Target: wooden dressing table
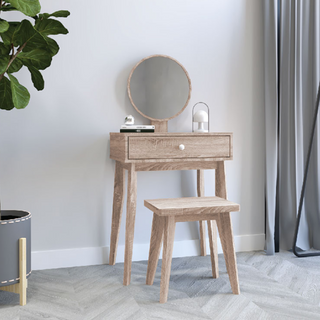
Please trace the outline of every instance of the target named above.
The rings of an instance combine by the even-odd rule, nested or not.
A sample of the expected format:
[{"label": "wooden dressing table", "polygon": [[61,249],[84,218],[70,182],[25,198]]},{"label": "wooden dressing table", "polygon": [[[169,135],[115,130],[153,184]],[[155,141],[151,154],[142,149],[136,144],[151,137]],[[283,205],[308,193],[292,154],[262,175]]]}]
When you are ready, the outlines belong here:
[{"label": "wooden dressing table", "polygon": [[[127,89],[129,98],[135,110],[150,121],[155,127],[155,133],[110,133],[110,158],[116,161],[115,170],[113,208],[109,263],[111,265],[115,264],[124,199],[125,187],[125,170],[128,170],[127,202],[125,250],[124,269],[124,286],[130,283],[136,207],[137,187],[137,171],[188,170],[197,170],[197,190],[198,196],[204,196],[204,169],[216,169],[215,188],[216,196],[227,199],[225,181],[224,160],[232,160],[232,133],[168,133],[168,120],[178,116],[187,106],[191,96],[191,81],[187,71],[177,60],[165,55],[153,55],[143,59],[136,64],[129,75]],[[208,221],[209,240],[214,277],[218,277],[216,221]],[[200,241],[201,255],[206,255],[205,221],[200,221]]]},{"label": "wooden dressing table", "polygon": [[[110,133],[110,158],[116,160],[114,188],[112,223],[109,264],[115,264],[124,199],[125,185],[125,170],[128,170],[127,201],[126,228],[124,269],[124,285],[130,284],[132,255],[136,209],[137,185],[137,171],[187,170],[197,170],[197,184],[198,196],[204,196],[204,169],[216,169],[216,196],[227,198],[225,181],[224,160],[231,160],[233,156],[232,151],[232,133],[117,133]],[[214,220],[208,226],[210,249],[215,254],[210,256],[217,261],[216,224]],[[205,221],[201,221],[200,225],[201,243],[201,254],[205,256]],[[218,267],[216,262],[216,278],[218,274]],[[180,150],[180,145],[184,145],[184,150]]]}]

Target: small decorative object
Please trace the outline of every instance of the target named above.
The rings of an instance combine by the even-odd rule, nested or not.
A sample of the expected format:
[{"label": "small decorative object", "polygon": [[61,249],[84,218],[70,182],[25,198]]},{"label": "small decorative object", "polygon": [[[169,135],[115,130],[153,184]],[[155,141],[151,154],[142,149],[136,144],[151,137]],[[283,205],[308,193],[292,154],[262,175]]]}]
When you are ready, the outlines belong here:
[{"label": "small decorative object", "polygon": [[[193,106],[192,113],[193,122],[192,125],[193,132],[206,133],[210,132],[209,131],[209,108],[207,104],[203,102],[198,102]],[[194,113],[195,106],[199,104],[204,104],[207,108],[207,112],[203,110],[199,110]],[[194,127],[193,123],[196,122],[198,123],[198,128],[196,129],[194,129]],[[208,129],[205,129],[204,123],[208,123]]]},{"label": "small decorative object", "polygon": [[125,118],[125,125],[133,125],[134,123],[134,117],[131,115],[127,115]]}]

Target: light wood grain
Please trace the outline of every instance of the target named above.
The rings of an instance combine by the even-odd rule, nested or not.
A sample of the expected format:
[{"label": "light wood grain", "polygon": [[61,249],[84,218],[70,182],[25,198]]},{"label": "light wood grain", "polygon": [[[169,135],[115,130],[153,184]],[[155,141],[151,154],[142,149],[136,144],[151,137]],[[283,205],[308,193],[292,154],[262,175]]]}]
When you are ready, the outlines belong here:
[{"label": "light wood grain", "polygon": [[[233,135],[232,133],[155,133],[110,133],[110,158],[116,160],[120,161],[123,163],[135,163],[140,164],[151,163],[158,163],[191,162],[196,162],[201,163],[217,161],[232,160],[232,148],[231,150]],[[159,138],[161,142],[162,140],[168,138],[180,140],[185,138],[189,139],[190,138],[203,139],[207,152],[211,155],[208,157],[201,153],[199,157],[195,153],[195,157],[190,157],[187,152],[185,152],[186,156],[179,158],[175,157],[157,158],[147,158],[148,159],[141,158],[137,159],[129,158],[129,138]],[[220,147],[227,152],[228,156],[223,155],[216,151],[216,153],[213,157],[209,151],[214,147],[209,142],[213,139],[226,139],[224,145]],[[141,151],[130,148],[134,153],[138,153]],[[176,151],[179,151],[179,144]],[[137,146],[138,150],[141,147]],[[203,168],[199,167],[198,170]],[[175,170],[174,168],[169,170]]]},{"label": "light wood grain", "polygon": [[[135,199],[132,202],[128,201],[127,206],[126,238],[124,284],[129,284],[130,280],[132,251],[136,205],[136,171],[143,171],[180,170],[189,170],[218,169],[218,165],[224,167],[216,180],[216,185],[217,195],[221,194],[224,195],[225,183],[224,164],[222,161],[232,159],[232,147],[233,133],[159,133],[110,133],[110,158],[120,162],[123,169],[131,172],[134,167],[134,174],[129,174],[128,183],[128,199]],[[140,152],[133,149],[139,149],[139,147],[129,143],[131,138],[154,139],[160,146],[175,141],[186,139],[192,141],[192,149],[197,148],[197,141],[204,141],[203,144],[205,152],[199,156],[198,153],[193,153],[191,158],[188,152],[180,158],[165,155],[165,158],[133,159],[129,159],[129,149],[134,152]],[[195,215],[187,210],[176,210],[176,221],[184,221],[207,220],[212,218],[211,211],[202,210],[202,219],[198,219],[200,211]],[[120,223],[121,216],[116,216],[113,223],[112,238],[110,247],[110,264],[115,264],[118,236],[118,230]],[[120,211],[124,199],[120,197],[113,202],[121,202],[114,206],[119,209],[112,211]],[[224,141],[220,147],[210,144],[211,140]],[[206,157],[206,152],[212,149],[216,150],[210,153],[210,157]],[[229,211],[237,211],[233,206],[226,208]],[[221,148],[226,151],[227,156],[221,153]],[[120,184],[117,188],[121,189],[125,187]],[[202,227],[201,234],[203,234],[203,223],[201,223]],[[202,246],[202,252],[204,252],[204,246]]]},{"label": "light wood grain", "polygon": [[219,161],[217,164],[217,168],[215,172],[215,192],[216,196],[222,198],[227,199],[226,179],[225,168],[225,166],[224,161]]},{"label": "light wood grain", "polygon": [[203,214],[239,211],[240,207],[238,204],[218,197],[187,197],[183,198],[162,199],[146,200],[144,201],[144,205],[151,210],[159,215],[164,216],[195,214]]},{"label": "light wood grain", "polygon": [[212,274],[213,278],[218,278],[219,276],[218,258],[217,233],[217,225],[216,220],[207,220],[208,230],[209,240],[212,269]]},{"label": "light wood grain", "polygon": [[18,283],[10,285],[7,286],[4,286],[0,287],[1,292],[2,291],[5,291],[19,294],[20,292],[20,284]]},{"label": "light wood grain", "polygon": [[26,263],[27,265],[26,258],[27,260],[26,253],[26,238],[20,238],[19,241],[19,285],[20,305],[22,306],[26,305],[27,288],[26,269]]},{"label": "light wood grain", "polygon": [[160,132],[168,132],[168,121],[166,120],[162,120],[154,121],[156,120],[151,120],[151,125],[154,125],[155,127],[155,131],[153,131],[157,133]]},{"label": "light wood grain", "polygon": [[211,132],[207,133],[195,132],[184,132],[156,133],[152,133],[148,132],[144,133],[138,133],[126,132],[122,133],[118,132],[110,132],[110,137],[114,138],[117,137],[131,137],[140,136],[151,137],[158,136],[160,137],[175,136],[179,137],[184,136],[196,136],[200,137],[217,136],[229,136],[231,140],[234,134],[231,132]]},{"label": "light wood grain", "polygon": [[176,62],[182,69],[185,73],[189,84],[189,91],[187,100],[185,104],[180,111],[173,116],[170,117],[165,119],[162,119],[162,121],[167,121],[177,116],[183,112],[183,111],[187,106],[189,102],[191,95],[192,88],[191,83],[191,81],[189,75],[187,71],[182,64],[175,59],[169,56],[165,55],[153,55],[146,57],[141,60],[134,66],[129,75],[129,77],[127,83],[127,90],[129,99],[131,103],[138,113],[139,113],[144,117],[148,119],[157,121],[158,119],[153,118],[146,115],[139,110],[138,106],[135,105],[132,99],[130,87],[131,79],[134,72],[137,67],[143,62],[151,58],[157,57],[161,57],[170,59]]},{"label": "light wood grain", "polygon": [[233,235],[231,219],[229,211],[228,213],[221,213],[219,218],[217,221],[220,238],[223,251],[226,263],[227,270],[229,277],[232,290],[233,294],[240,294],[240,290],[238,276],[238,272],[236,262],[236,257],[235,253]]},{"label": "light wood grain", "polygon": [[[217,161],[200,161],[183,161],[180,160],[176,161],[165,162],[141,163],[136,163],[136,171],[157,171],[180,170],[184,170],[205,169],[216,169],[217,165]],[[178,159],[174,159],[172,160],[176,160]]]},{"label": "light wood grain", "polygon": [[155,275],[159,257],[161,249],[163,239],[164,227],[164,219],[159,216],[155,214],[153,216],[152,229],[150,243],[149,255],[147,272],[146,283],[148,285],[152,285],[154,280]]},{"label": "light wood grain", "polygon": [[[240,208],[238,204],[229,201],[218,197],[194,197],[192,198],[158,199],[154,200],[145,200],[145,206],[154,211],[148,267],[147,278],[147,284],[152,284],[153,282],[156,267],[162,239],[162,231],[163,229],[163,254],[161,278],[160,289],[160,303],[165,303],[167,299],[169,284],[171,263],[174,238],[175,223],[181,221],[197,220],[200,221],[207,220],[208,224],[208,231],[211,236],[210,246],[212,267],[212,274],[215,279],[219,276],[216,245],[213,241],[217,240],[216,229],[216,223],[218,224],[221,241],[231,286],[233,293],[238,294],[240,293],[232,229],[230,213],[225,210],[231,207],[237,212]],[[174,212],[177,208],[182,213],[178,215]],[[183,210],[188,210],[189,214],[183,213]],[[164,227],[159,221],[164,220]],[[204,212],[210,207],[210,212]]]},{"label": "light wood grain", "polygon": [[[188,158],[197,158],[201,157],[205,158],[228,157],[230,156],[229,143],[229,136],[208,136],[204,137],[192,136],[183,136],[177,137],[173,136],[161,137],[144,137],[137,136],[133,137],[129,137],[129,150],[128,159],[156,159],[177,158],[181,159]],[[184,146],[184,150],[180,150],[178,146]]]},{"label": "light wood grain", "polygon": [[[200,255],[202,256],[206,256],[206,238],[205,225],[205,221],[199,221],[200,235]],[[203,197],[205,194],[204,187],[205,189],[204,178],[204,171],[202,170],[197,170],[197,193],[198,197]]]},{"label": "light wood grain", "polygon": [[116,160],[124,162],[127,158],[128,150],[127,152],[128,146],[128,136],[124,135],[112,134],[110,134],[110,158]]},{"label": "light wood grain", "polygon": [[[231,158],[222,157],[208,158],[203,158],[199,157],[201,158],[181,158],[153,159],[128,159],[120,162],[124,164],[124,165],[132,163],[134,163],[137,165],[144,165],[171,164],[175,165],[175,163],[179,163],[184,162],[188,165],[191,164],[198,163],[199,167],[200,168],[194,167],[189,168],[191,169],[185,169],[188,170],[193,170],[202,169],[202,164],[215,162],[219,161],[232,160]],[[172,170],[178,170],[176,169],[169,169]],[[211,169],[213,168],[208,168]]]},{"label": "light wood grain", "polygon": [[174,240],[175,226],[175,222],[174,217],[170,216],[163,219],[165,220],[164,225],[163,249],[162,268],[161,272],[160,293],[160,303],[165,303],[167,300],[168,293],[171,268],[172,256]]},{"label": "light wood grain", "polygon": [[192,214],[174,215],[176,223],[177,222],[186,222],[199,221],[203,221],[214,220],[218,219],[218,217],[219,213],[211,213],[203,214],[196,213]]},{"label": "light wood grain", "polygon": [[[20,283],[16,283],[11,285],[6,286],[2,286],[0,287],[0,291],[12,292],[13,293],[20,294]],[[28,288],[28,279],[26,279],[26,288]]]},{"label": "light wood grain", "polygon": [[124,268],[124,276],[123,285],[129,285],[130,283],[131,275],[132,255],[134,235],[134,230],[136,210],[137,183],[137,174],[135,170],[135,165],[131,164],[130,168],[128,171],[128,177],[127,200],[127,204],[126,227],[125,247]]},{"label": "light wood grain", "polygon": [[110,242],[110,247],[109,264],[114,265],[116,261],[116,257],[118,244],[119,235],[124,202],[125,182],[125,171],[120,162],[116,161],[115,169],[114,186],[113,207],[112,220],[112,224]]}]

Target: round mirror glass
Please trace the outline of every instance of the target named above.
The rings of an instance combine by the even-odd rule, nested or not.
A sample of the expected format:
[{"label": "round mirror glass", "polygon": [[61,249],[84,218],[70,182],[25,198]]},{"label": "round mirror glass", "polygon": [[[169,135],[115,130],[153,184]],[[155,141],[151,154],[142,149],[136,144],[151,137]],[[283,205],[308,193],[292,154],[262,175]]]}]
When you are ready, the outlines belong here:
[{"label": "round mirror glass", "polygon": [[182,65],[172,58],[165,56],[161,56],[157,55],[146,58],[140,61],[132,70],[128,80],[128,94],[132,104],[138,112],[147,118],[153,120],[167,120],[176,116],[182,112],[189,102],[191,91],[191,83],[187,72]]}]

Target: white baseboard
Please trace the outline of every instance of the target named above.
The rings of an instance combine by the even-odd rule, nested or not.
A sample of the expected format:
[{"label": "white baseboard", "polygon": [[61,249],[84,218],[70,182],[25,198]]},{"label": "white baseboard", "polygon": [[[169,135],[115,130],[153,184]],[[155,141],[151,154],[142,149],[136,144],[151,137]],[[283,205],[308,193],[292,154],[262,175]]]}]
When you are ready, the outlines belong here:
[{"label": "white baseboard", "polygon": [[[59,250],[43,251],[32,251],[32,270],[38,270],[83,266],[104,264],[108,263],[109,251],[109,247],[95,247],[91,248],[79,248]],[[247,235],[235,236],[234,239],[236,252],[264,250],[265,236],[264,234],[256,234],[254,235]],[[200,240],[187,240],[185,241],[175,241],[173,252],[173,257],[183,257],[200,255]],[[133,261],[148,260],[149,243],[145,244],[134,244],[133,253]],[[120,245],[118,248],[116,263],[124,262],[124,245]],[[218,239],[218,252],[222,254],[220,239]],[[208,239],[207,240],[207,253],[210,254]]]}]

